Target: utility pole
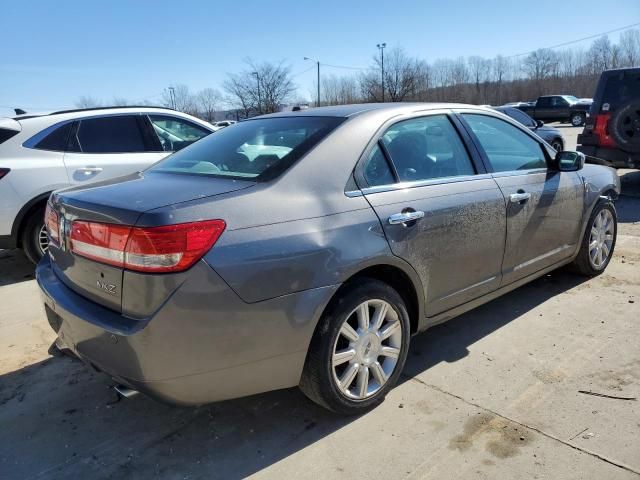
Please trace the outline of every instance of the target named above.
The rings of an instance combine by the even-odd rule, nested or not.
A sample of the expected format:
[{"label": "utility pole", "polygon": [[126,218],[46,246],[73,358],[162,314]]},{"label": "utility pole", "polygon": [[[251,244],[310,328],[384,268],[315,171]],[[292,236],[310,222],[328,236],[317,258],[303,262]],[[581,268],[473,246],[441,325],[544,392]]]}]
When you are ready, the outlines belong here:
[{"label": "utility pole", "polygon": [[384,104],[385,99],[385,95],[384,74],[384,50],[386,47],[386,43],[379,43],[381,44],[377,44],[377,48],[380,50],[381,54],[381,75],[382,97],[382,101]]},{"label": "utility pole", "polygon": [[320,105],[321,100],[320,93],[320,62],[317,60],[313,59],[309,57],[304,57],[304,60],[310,60],[315,62],[317,66],[317,99],[316,106],[319,107]]},{"label": "utility pole", "polygon": [[174,110],[176,109],[175,92],[175,88],[171,86],[168,88],[170,95],[171,106]]},{"label": "utility pole", "polygon": [[251,74],[256,76],[257,84],[258,107],[258,114],[262,114],[261,107],[261,102],[260,87],[260,83],[259,74],[256,70]]}]

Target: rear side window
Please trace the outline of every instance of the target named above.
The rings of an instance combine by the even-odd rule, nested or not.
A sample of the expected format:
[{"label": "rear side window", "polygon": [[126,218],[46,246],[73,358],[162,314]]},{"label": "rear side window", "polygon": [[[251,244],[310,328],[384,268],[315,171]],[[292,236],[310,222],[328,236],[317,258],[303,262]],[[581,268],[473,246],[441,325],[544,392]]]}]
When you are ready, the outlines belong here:
[{"label": "rear side window", "polygon": [[527,127],[535,127],[536,123],[531,117],[522,111],[515,108],[509,108],[501,111],[518,122]]},{"label": "rear side window", "polygon": [[[628,73],[621,73],[606,78],[606,83],[603,94],[602,103],[599,108],[603,111],[613,111],[622,105],[634,100],[640,99],[640,72]],[[609,108],[603,108],[604,104],[609,104]]]},{"label": "rear side window", "polygon": [[537,100],[536,105],[536,107],[541,108],[546,108],[551,107],[552,103],[551,97],[541,97]]},{"label": "rear side window", "polygon": [[364,176],[369,186],[376,186],[387,185],[395,183],[395,179],[383,152],[377,143],[374,148],[370,153],[364,165]]},{"label": "rear side window", "polygon": [[70,149],[78,150],[84,153],[130,153],[143,152],[147,150],[140,124],[137,116],[128,115],[95,118],[80,120],[75,136],[70,143]]},{"label": "rear side window", "polygon": [[20,132],[14,130],[8,129],[4,129],[0,128],[0,144],[4,143],[6,141],[14,136]]},{"label": "rear side window", "polygon": [[433,115],[399,122],[390,127],[383,136],[382,140],[388,152],[395,167],[401,182],[425,180],[445,177],[476,174],[469,156],[457,132],[446,115]]},{"label": "rear side window", "polygon": [[219,177],[269,179],[279,174],[308,152],[340,124],[345,119],[333,117],[295,117],[286,117],[264,118],[244,121],[219,131],[170,156],[153,166],[149,171],[204,175]]},{"label": "rear side window", "polygon": [[494,171],[499,172],[542,168],[546,168],[546,162],[542,147],[537,141],[516,127],[500,119],[486,115],[472,114],[463,114],[463,116],[480,143]]},{"label": "rear side window", "polygon": [[45,136],[45,137],[36,144],[34,148],[43,150],[62,151],[66,150],[68,139],[72,128],[73,122],[68,122],[56,128]]}]

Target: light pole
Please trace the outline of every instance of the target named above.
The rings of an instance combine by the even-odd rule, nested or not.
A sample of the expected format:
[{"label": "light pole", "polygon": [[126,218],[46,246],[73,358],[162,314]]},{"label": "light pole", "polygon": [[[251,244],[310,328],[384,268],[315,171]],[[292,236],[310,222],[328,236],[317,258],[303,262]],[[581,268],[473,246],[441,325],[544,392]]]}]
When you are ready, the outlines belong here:
[{"label": "light pole", "polygon": [[173,108],[175,110],[176,107],[175,102],[175,88],[171,86],[168,88],[170,94],[170,98],[172,106],[172,110]]},{"label": "light pole", "polygon": [[304,61],[305,60],[315,61],[317,65],[317,101],[316,106],[319,107],[320,105],[320,62],[317,60],[313,59],[309,57],[304,57]]},{"label": "light pole", "polygon": [[258,113],[261,114],[261,105],[260,86],[259,73],[256,71],[255,71],[251,74],[256,76],[257,84],[258,107]]},{"label": "light pole", "polygon": [[380,50],[381,54],[381,74],[382,96],[382,102],[384,103],[385,99],[385,95],[384,76],[384,50],[386,47],[386,43],[379,43],[381,44],[377,44],[377,48]]}]

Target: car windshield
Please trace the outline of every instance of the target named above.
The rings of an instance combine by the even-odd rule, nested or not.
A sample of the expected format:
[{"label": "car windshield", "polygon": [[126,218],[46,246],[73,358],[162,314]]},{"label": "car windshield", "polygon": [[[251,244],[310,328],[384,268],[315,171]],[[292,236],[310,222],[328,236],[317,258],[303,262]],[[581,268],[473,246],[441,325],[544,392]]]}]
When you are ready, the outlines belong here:
[{"label": "car windshield", "polygon": [[284,117],[261,118],[241,122],[225,128],[205,138],[157,163],[148,170],[152,172],[164,172],[237,178],[250,178],[260,180],[272,178],[283,171],[308,152],[341,123],[345,119],[336,117],[311,117],[294,116]]}]

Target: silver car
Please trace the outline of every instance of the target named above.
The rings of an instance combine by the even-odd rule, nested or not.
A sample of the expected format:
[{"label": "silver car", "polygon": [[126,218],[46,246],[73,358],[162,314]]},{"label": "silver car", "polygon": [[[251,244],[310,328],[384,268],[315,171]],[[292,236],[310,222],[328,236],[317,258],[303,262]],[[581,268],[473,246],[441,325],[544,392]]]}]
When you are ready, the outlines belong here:
[{"label": "silver car", "polygon": [[58,335],[57,344],[128,388],[174,404],[195,405],[299,385],[308,398],[338,413],[358,413],[379,403],[397,381],[404,364],[412,335],[478,306],[567,263],[586,276],[603,272],[613,253],[616,237],[616,213],[613,203],[621,188],[613,169],[585,164],[582,153],[556,152],[522,125],[491,109],[451,104],[373,104],[320,108],[258,117],[226,128],[166,158],[145,171],[121,179],[56,192],[50,197],[45,220],[52,243],[36,271],[49,322]]}]

